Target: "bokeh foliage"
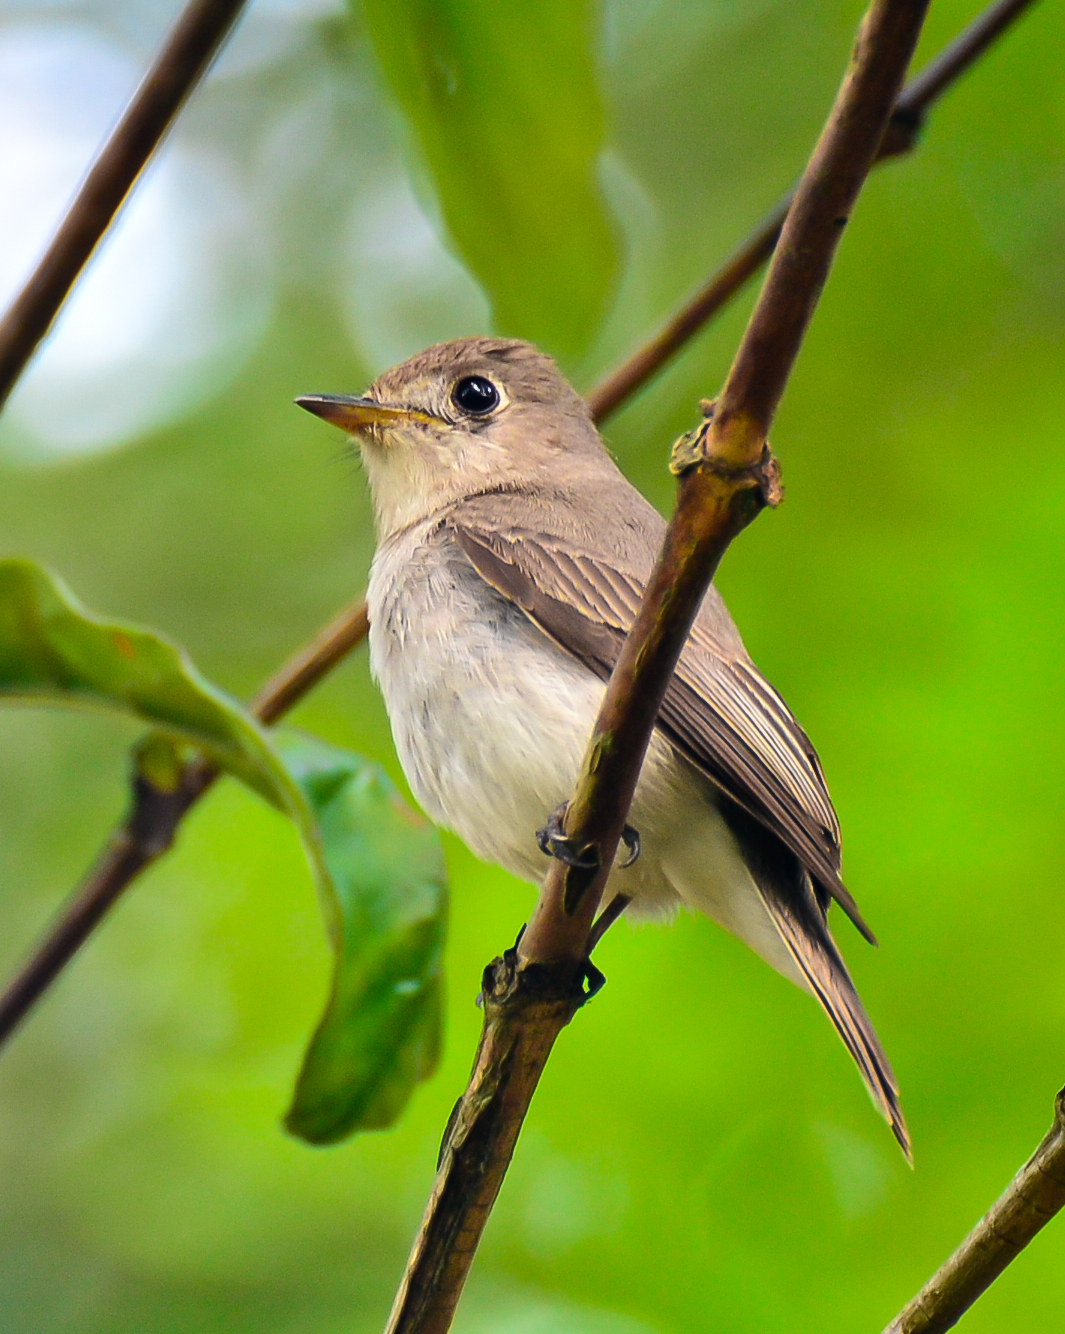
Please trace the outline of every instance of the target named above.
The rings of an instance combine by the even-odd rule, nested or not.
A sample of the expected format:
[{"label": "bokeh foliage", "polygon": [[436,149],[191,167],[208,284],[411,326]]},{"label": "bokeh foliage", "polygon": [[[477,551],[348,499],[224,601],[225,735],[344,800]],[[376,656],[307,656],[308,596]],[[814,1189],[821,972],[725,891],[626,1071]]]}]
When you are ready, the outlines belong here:
[{"label": "bokeh foliage", "polygon": [[0,701],[96,710],[148,723],[152,729],[134,748],[129,770],[158,800],[181,789],[183,758],[201,753],[223,772],[231,773],[293,820],[311,864],[335,961],[329,1000],[304,1059],[285,1127],[311,1143],[334,1143],[356,1130],[388,1128],[399,1117],[416,1083],[434,1073],[440,1049],[440,955],[446,920],[447,893],[439,838],[427,821],[410,809],[378,766],[362,757],[286,729],[267,732],[249,712],[206,680],[177,646],[141,627],[111,622],[88,611],[52,573],[23,559],[0,560]]},{"label": "bokeh foliage", "polygon": [[595,76],[596,10],[590,0],[535,0],[501,9],[491,0],[368,0],[361,6],[382,68],[433,180],[443,217],[460,252],[490,294],[499,332],[530,338],[555,352],[573,352],[586,343],[604,313],[616,267],[614,237],[596,179],[596,159],[603,145],[603,104]]},{"label": "bokeh foliage", "polygon": [[[561,1038],[537,1098],[455,1328],[468,1334],[615,1334],[878,1329],[970,1225],[1042,1134],[1064,1072],[1065,972],[1061,630],[1065,552],[1065,113],[1060,76],[1065,18],[1043,4],[937,110],[916,157],[878,172],[858,207],[774,432],[788,499],[733,547],[718,580],[753,653],[818,744],[842,820],[846,877],[883,944],[872,953],[840,922],[837,934],[900,1077],[918,1165],[908,1172],[816,1007],[706,921],[610,932],[600,956],[609,986]],[[453,893],[444,1060],[397,1130],[317,1152],[286,1138],[276,1121],[327,987],[327,960],[309,876],[282,817],[226,782],[190,821],[177,851],[136,889],[1,1061],[0,1325],[14,1332],[235,1331],[320,1334],[380,1329],[429,1182],[440,1131],[468,1070],[480,1016],[472,1004],[482,964],[512,940],[532,893],[448,843]],[[419,131],[389,129],[400,115],[357,14],[330,20],[279,69],[205,92],[186,133],[225,135],[237,93],[265,125],[310,76],[334,90],[331,117],[294,143],[308,165],[277,209],[278,302],[270,333],[240,376],[205,408],[123,451],[47,469],[6,465],[0,495],[2,545],[55,566],[91,605],[167,629],[217,681],[241,695],[362,584],[372,543],[364,486],[315,424],[287,405],[296,392],[358,389],[368,376],[338,314],[344,215],[373,171],[396,171]],[[626,248],[617,301],[593,340],[574,312],[564,365],[585,386],[721,257],[799,169],[845,61],[859,6],[615,1],[589,27],[606,124],[602,183]],[[6,966],[18,959],[123,806],[126,724],[11,710],[0,712],[0,906]],[[670,502],[666,449],[722,377],[747,307],[741,301],[606,431],[624,469],[664,509]],[[965,1320],[973,1334],[1056,1328],[1065,1309],[1065,1228],[1058,1219]],[[382,710],[361,655],[298,711],[299,727],[379,760],[399,780]],[[930,16],[925,57],[971,16],[972,7],[946,0]],[[506,45],[511,7],[495,7],[491,43]],[[498,273],[478,261],[475,273],[501,311]],[[541,278],[527,255],[515,285]]]}]

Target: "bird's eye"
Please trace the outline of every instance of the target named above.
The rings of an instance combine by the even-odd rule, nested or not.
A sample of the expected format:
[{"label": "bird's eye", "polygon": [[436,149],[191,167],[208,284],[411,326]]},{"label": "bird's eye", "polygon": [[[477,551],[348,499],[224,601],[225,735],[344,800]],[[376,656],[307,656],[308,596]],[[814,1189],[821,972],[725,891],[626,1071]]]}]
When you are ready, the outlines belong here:
[{"label": "bird's eye", "polygon": [[500,394],[495,385],[486,377],[478,375],[470,375],[459,380],[454,386],[451,396],[455,405],[466,413],[477,416],[485,415],[493,410],[500,403]]}]

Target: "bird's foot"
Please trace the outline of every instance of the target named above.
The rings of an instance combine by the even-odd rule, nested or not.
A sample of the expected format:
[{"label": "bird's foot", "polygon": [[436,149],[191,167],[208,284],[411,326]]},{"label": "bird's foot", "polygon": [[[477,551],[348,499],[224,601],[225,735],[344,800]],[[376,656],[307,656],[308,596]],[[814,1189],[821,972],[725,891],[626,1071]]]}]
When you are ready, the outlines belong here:
[{"label": "bird's foot", "polygon": [[606,983],[606,977],[590,960],[586,958],[583,965],[583,971],[582,984],[584,988],[580,1004],[584,1005],[596,995]]},{"label": "bird's foot", "polygon": [[598,850],[593,843],[579,848],[566,833],[564,828],[565,804],[553,812],[545,826],[536,833],[537,844],[542,852],[561,861],[568,866],[582,870],[595,871],[599,866]]},{"label": "bird's foot", "polygon": [[[546,824],[536,835],[538,845],[542,852],[559,860],[568,866],[583,870],[595,871],[599,865],[598,851],[592,843],[579,848],[564,831],[564,819],[566,806],[561,806],[553,813]],[[633,865],[640,855],[641,847],[640,835],[636,829],[626,823],[622,832],[621,839],[627,851],[626,857],[618,863],[619,869],[625,869]]]}]

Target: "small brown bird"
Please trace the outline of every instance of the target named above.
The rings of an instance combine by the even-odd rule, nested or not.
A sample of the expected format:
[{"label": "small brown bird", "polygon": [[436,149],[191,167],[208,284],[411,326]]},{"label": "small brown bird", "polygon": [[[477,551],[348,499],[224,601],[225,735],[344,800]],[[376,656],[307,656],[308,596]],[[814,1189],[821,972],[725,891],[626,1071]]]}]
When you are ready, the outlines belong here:
[{"label": "small brown bird", "polygon": [[[413,794],[433,819],[455,831],[478,856],[536,884],[546,869],[537,831],[570,794],[619,647],[634,617],[662,540],[665,522],[618,470],[596,432],[586,405],[545,356],[525,342],[473,337],[432,347],[382,375],[363,397],[307,395],[296,402],[357,438],[372,492],[378,537],[368,590],[371,668],[385,698],[397,751]],[[603,902],[620,893],[630,900],[629,915],[668,915],[683,905],[705,913],[820,1001],[906,1154],[910,1148],[892,1070],[827,928],[828,903],[835,899],[867,939],[873,939],[839,877],[840,832],[815,751],[781,699],[755,668],[717,591],[709,589],[660,712],[628,819],[640,836],[640,856],[612,871]]]}]

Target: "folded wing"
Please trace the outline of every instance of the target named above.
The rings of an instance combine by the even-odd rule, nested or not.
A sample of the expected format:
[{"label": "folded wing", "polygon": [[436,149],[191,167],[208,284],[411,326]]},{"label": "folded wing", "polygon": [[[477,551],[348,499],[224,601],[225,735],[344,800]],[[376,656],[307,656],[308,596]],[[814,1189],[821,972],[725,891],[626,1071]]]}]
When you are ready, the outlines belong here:
[{"label": "folded wing", "polygon": [[[821,893],[835,899],[867,940],[876,941],[839,876],[841,835],[815,751],[782,700],[740,650],[721,643],[704,620],[697,620],[660,709],[658,727],[685,757],[733,801],[780,838],[806,868]],[[541,533],[476,524],[459,509],[445,523],[481,577],[524,610],[543,632],[602,678],[608,677],[643,596],[643,580],[596,555],[571,550],[563,540]]]}]

